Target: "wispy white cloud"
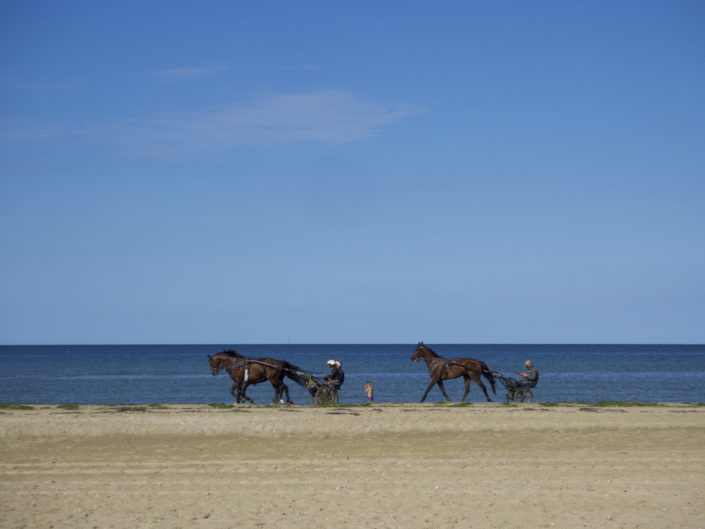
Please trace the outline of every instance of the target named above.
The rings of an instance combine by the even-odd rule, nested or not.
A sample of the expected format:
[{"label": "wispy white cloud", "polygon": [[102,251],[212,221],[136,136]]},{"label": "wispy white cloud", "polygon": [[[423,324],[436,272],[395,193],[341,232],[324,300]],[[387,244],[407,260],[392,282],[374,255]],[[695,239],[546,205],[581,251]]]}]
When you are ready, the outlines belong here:
[{"label": "wispy white cloud", "polygon": [[52,134],[65,140],[110,144],[135,154],[146,155],[163,155],[217,148],[228,148],[257,145],[281,145],[308,142],[344,143],[366,140],[383,128],[424,110],[419,105],[385,105],[366,101],[347,91],[317,91],[305,93],[275,95],[247,103],[236,103],[206,112],[196,113],[167,113],[141,118],[123,119],[110,122],[88,123],[72,127],[59,124],[32,124],[28,122],[0,122],[0,137],[19,140],[48,139]]},{"label": "wispy white cloud", "polygon": [[163,80],[187,80],[204,78],[214,76],[224,71],[228,70],[228,67],[220,65],[210,66],[186,67],[157,70],[150,72],[153,76]]}]

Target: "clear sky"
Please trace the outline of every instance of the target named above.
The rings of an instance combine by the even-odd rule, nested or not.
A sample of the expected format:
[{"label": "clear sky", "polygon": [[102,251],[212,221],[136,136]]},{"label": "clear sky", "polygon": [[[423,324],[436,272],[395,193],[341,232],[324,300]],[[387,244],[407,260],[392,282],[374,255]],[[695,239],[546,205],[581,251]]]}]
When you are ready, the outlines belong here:
[{"label": "clear sky", "polygon": [[705,3],[698,1],[304,2],[107,2],[3,0],[0,11],[0,344],[103,343],[469,342],[474,343],[705,343]]}]

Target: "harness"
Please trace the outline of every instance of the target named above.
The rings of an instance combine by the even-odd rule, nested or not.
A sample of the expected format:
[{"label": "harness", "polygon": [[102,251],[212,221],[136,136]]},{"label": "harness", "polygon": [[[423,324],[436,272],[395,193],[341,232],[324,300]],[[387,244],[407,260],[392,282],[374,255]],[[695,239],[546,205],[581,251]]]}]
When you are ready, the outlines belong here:
[{"label": "harness", "polygon": [[240,365],[236,365],[226,368],[227,371],[243,368],[245,369],[245,381],[247,381],[249,377],[249,370],[250,364],[256,364],[275,369],[278,369],[304,377],[308,377],[313,376],[308,373],[288,368],[283,366],[279,366],[258,360],[249,358],[243,358]]},{"label": "harness", "polygon": [[323,382],[317,379],[313,374],[293,369],[283,366],[279,366],[259,360],[247,358],[241,358],[241,362],[226,369],[229,373],[233,370],[244,368],[244,381],[247,382],[249,378],[249,372],[250,364],[256,364],[290,373],[298,376],[302,378],[304,384],[310,392],[317,393],[323,386],[330,386],[327,381]]},{"label": "harness", "polygon": [[[465,364],[448,359],[444,361],[443,368],[447,369],[452,366],[456,366],[461,367],[467,370],[476,371],[473,368]],[[481,373],[485,372],[485,370],[480,370]],[[440,358],[439,358],[439,360],[444,360]]]}]

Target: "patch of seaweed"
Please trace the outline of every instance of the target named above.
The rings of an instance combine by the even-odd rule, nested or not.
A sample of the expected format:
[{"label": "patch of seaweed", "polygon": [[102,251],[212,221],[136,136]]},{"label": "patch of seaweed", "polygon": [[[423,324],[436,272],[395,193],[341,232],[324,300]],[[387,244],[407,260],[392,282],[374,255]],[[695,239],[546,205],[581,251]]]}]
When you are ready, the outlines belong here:
[{"label": "patch of seaweed", "polygon": [[220,409],[229,409],[234,407],[234,405],[223,403],[209,403],[208,406],[213,408]]},{"label": "patch of seaweed", "polygon": [[120,406],[116,408],[116,411],[122,413],[132,413],[130,412],[138,413],[142,413],[147,412],[147,408],[143,406]]},{"label": "patch of seaweed", "polygon": [[662,404],[653,402],[627,401],[619,401],[605,400],[597,402],[594,406],[599,407],[655,407],[662,406]]},{"label": "patch of seaweed", "polygon": [[14,403],[0,403],[0,409],[11,410],[31,410],[35,409],[34,406],[22,404]]}]

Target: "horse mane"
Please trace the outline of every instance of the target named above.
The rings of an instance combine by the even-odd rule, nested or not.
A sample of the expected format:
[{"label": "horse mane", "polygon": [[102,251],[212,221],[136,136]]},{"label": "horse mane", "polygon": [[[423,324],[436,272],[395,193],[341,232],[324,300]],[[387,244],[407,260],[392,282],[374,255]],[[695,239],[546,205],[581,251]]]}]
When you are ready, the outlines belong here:
[{"label": "horse mane", "polygon": [[418,347],[422,347],[434,356],[440,358],[440,356],[436,353],[432,349],[422,342],[419,342],[417,346]]},{"label": "horse mane", "polygon": [[218,354],[235,358],[244,358],[241,354],[237,353],[234,349],[226,349],[219,353]]}]

